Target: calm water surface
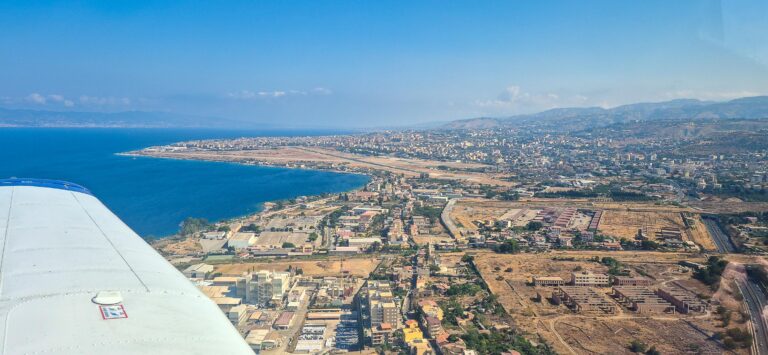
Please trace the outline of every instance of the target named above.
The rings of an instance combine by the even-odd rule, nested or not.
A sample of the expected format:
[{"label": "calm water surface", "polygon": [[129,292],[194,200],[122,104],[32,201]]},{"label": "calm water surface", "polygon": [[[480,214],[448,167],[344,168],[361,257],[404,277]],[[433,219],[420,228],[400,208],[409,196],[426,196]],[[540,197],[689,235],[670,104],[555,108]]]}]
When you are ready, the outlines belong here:
[{"label": "calm water surface", "polygon": [[175,233],[180,221],[187,217],[201,217],[213,220],[229,218],[257,211],[265,201],[325,193],[336,193],[360,187],[368,181],[367,176],[307,170],[247,166],[235,164],[117,156],[115,153],[184,140],[252,136],[323,134],[327,132],[274,131],[258,132],[211,130],[145,129],[46,129],[2,128],[0,132],[0,178],[15,177],[30,177],[65,180],[84,185],[139,234],[145,237],[158,237]]}]

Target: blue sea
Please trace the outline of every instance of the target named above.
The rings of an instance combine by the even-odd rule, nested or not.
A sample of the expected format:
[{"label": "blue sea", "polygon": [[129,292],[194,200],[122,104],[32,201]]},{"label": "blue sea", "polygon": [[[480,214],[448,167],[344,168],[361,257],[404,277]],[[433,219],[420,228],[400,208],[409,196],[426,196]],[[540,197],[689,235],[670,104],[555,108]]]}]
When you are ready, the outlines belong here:
[{"label": "blue sea", "polygon": [[363,186],[368,180],[367,176],[323,171],[249,166],[235,164],[119,156],[115,153],[192,139],[223,138],[252,136],[314,135],[328,132],[269,131],[261,132],[191,129],[81,129],[39,128],[2,128],[0,132],[0,178],[13,177],[59,179],[81,184],[89,189],[116,214],[140,235],[146,238],[168,236],[177,231],[180,223],[186,217],[206,218],[212,221],[235,217],[258,211],[263,202],[306,195],[343,192]]}]

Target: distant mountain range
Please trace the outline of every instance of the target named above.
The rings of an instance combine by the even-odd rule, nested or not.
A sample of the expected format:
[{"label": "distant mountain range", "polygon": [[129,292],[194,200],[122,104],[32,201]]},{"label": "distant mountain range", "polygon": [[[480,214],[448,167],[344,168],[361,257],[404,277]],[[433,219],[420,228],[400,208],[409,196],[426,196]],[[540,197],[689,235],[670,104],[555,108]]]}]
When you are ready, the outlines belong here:
[{"label": "distant mountain range", "polygon": [[[608,109],[597,107],[575,108],[557,108],[538,113],[499,118],[489,117],[474,118],[441,123],[423,124],[407,128],[414,129],[479,129],[510,126],[534,126],[555,131],[570,131],[604,127],[619,123],[643,121],[673,120],[720,119],[753,119],[768,118],[768,95],[736,99],[725,102],[702,101],[693,99],[681,99],[663,102],[630,104]],[[22,109],[8,109],[0,108],[0,127],[104,127],[127,128],[167,128],[171,127],[184,128],[281,128],[265,124],[214,117],[201,116],[164,112],[130,111],[109,113],[104,112],[53,111]]]},{"label": "distant mountain range", "polygon": [[104,127],[127,128],[167,128],[172,127],[185,128],[202,127],[209,128],[223,128],[248,127],[252,129],[253,125],[245,122],[221,118],[189,115],[165,112],[131,111],[109,113],[101,112],[53,111],[22,109],[8,109],[0,108],[0,127]]},{"label": "distant mountain range", "polygon": [[619,123],[641,121],[715,119],[755,119],[768,118],[768,96],[758,96],[736,99],[725,102],[702,101],[693,99],[681,99],[656,103],[641,103],[625,105],[607,109],[597,107],[552,109],[538,113],[499,118],[484,117],[454,121],[445,124],[440,128],[449,129],[478,129],[511,126],[530,125],[534,124],[543,128],[550,128],[554,130],[576,130],[607,126]]}]

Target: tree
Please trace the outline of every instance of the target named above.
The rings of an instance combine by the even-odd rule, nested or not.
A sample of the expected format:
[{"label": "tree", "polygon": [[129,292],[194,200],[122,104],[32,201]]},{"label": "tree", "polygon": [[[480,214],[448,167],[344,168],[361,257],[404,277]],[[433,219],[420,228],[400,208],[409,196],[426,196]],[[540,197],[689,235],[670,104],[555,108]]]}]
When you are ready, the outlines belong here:
[{"label": "tree", "polygon": [[187,217],[180,225],[180,229],[179,234],[183,236],[190,235],[201,232],[209,227],[209,224],[207,220],[203,218],[197,218]]},{"label": "tree", "polygon": [[642,353],[646,351],[647,349],[647,345],[639,340],[635,339],[630,343],[629,347],[630,351],[634,352],[635,353]]},{"label": "tree", "polygon": [[707,261],[707,267],[698,269],[693,275],[693,277],[701,281],[705,284],[711,286],[716,287],[719,283],[721,276],[725,269],[728,263],[728,260],[723,260],[716,256],[711,256]]},{"label": "tree", "polygon": [[518,241],[513,239],[512,240],[508,240],[498,246],[497,251],[500,253],[515,253],[519,251]]},{"label": "tree", "polygon": [[527,229],[530,231],[535,231],[540,230],[543,226],[544,225],[540,222],[536,221],[532,221],[527,224]]},{"label": "tree", "polygon": [[295,246],[293,243],[288,242],[284,242],[282,245],[282,248],[288,248],[292,249],[296,247]]},{"label": "tree", "polygon": [[655,250],[659,249],[660,245],[657,242],[648,240],[643,240],[641,243],[641,249],[646,250]]},{"label": "tree", "polygon": [[650,349],[647,350],[645,354],[648,355],[661,355],[661,352],[656,349],[655,345],[653,346],[651,346]]},{"label": "tree", "polygon": [[317,233],[316,232],[312,232],[311,234],[310,232],[309,238],[308,238],[310,242],[313,242],[319,237]]}]

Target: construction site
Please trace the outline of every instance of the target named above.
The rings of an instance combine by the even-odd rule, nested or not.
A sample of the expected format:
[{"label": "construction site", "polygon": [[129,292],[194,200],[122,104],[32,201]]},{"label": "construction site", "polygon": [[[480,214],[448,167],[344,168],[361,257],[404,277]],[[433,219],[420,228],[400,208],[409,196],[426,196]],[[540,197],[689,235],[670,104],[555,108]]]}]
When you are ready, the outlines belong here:
[{"label": "construction site", "polygon": [[604,314],[615,314],[617,308],[615,304],[593,289],[588,287],[570,286],[561,286],[556,288],[552,295],[553,303],[558,304],[561,302],[575,312],[581,313]]},{"label": "construction site", "polygon": [[[521,330],[541,336],[554,346],[558,353],[571,353],[616,354],[629,353],[627,346],[632,339],[655,345],[662,353],[677,353],[696,352],[693,346],[705,353],[722,353],[722,348],[710,338],[716,332],[722,330],[720,321],[710,313],[713,292],[698,281],[691,278],[692,268],[679,265],[683,260],[697,265],[703,262],[702,257],[691,254],[681,253],[580,251],[576,252],[557,251],[544,254],[502,254],[483,252],[474,254],[474,263],[482,277]],[[609,275],[607,266],[599,261],[608,256],[620,264],[619,270],[626,274],[621,276]],[[723,294],[721,299],[734,299],[734,294]],[[609,283],[604,282],[604,276],[609,276]]]}]

